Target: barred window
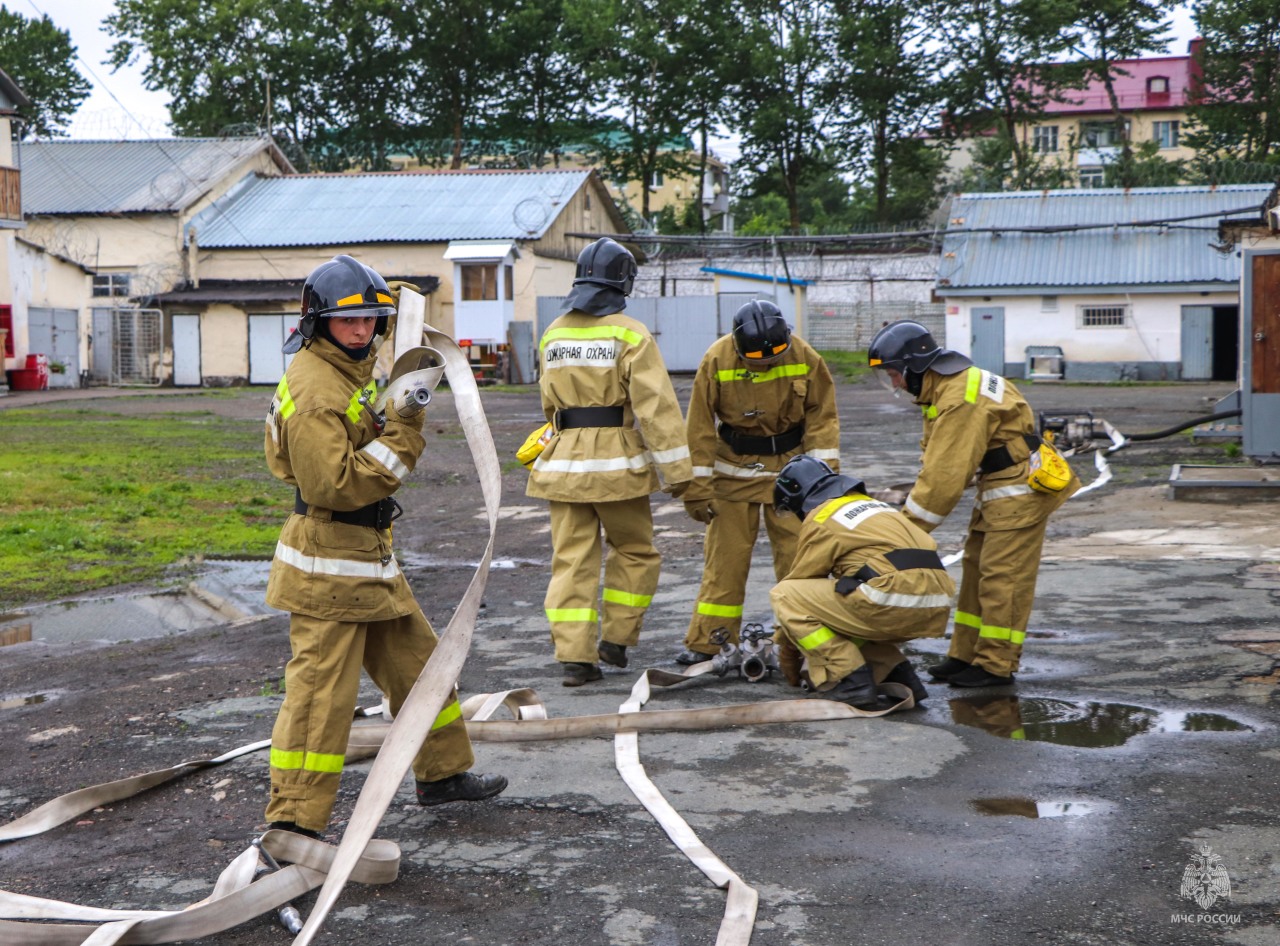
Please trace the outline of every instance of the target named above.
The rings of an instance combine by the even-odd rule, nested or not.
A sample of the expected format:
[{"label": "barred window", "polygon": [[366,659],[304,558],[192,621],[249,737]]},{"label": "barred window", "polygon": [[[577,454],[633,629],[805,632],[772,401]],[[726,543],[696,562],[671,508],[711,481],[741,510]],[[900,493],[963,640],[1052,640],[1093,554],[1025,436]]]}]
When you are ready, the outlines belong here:
[{"label": "barred window", "polygon": [[1117,306],[1080,306],[1080,327],[1122,327],[1126,325],[1128,320],[1128,305],[1119,305]]}]

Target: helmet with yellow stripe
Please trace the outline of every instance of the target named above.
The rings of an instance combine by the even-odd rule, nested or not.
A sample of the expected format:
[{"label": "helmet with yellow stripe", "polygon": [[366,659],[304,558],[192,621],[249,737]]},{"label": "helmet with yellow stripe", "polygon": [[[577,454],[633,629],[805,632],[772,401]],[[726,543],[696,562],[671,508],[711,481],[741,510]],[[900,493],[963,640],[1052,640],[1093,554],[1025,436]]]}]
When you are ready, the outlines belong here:
[{"label": "helmet with yellow stripe", "polygon": [[754,300],[742,306],[734,316],[732,333],[736,351],[749,365],[758,366],[768,365],[781,356],[790,346],[790,330],[778,306],[771,302],[762,300]]},{"label": "helmet with yellow stripe", "polygon": [[339,255],[315,268],[308,277],[303,288],[301,303],[301,318],[296,332],[286,342],[282,351],[287,354],[296,352],[315,335],[319,319],[333,317],[373,317],[377,319],[374,331],[376,335],[385,335],[389,316],[395,313],[395,302],[387,283],[375,270],[347,255]]}]

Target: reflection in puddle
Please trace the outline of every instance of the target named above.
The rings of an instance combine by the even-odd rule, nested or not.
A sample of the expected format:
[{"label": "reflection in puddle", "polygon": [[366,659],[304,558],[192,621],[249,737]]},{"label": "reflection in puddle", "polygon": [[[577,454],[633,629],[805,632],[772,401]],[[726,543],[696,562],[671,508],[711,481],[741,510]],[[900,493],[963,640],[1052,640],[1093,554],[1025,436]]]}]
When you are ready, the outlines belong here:
[{"label": "reflection in puddle", "polygon": [[995,816],[1018,816],[1036,819],[1067,817],[1077,817],[1107,811],[1114,807],[1111,803],[1085,800],[1070,800],[1039,802],[1032,799],[1014,797],[1012,798],[988,798],[971,800],[969,805],[981,814]]},{"label": "reflection in puddle", "polygon": [[33,705],[45,702],[46,698],[46,694],[37,694],[29,696],[5,700],[0,700],[0,710],[15,708],[28,705]]},{"label": "reflection in puddle", "polygon": [[989,696],[948,701],[955,723],[978,728],[1004,738],[1087,748],[1105,748],[1123,745],[1133,736],[1151,733],[1252,731],[1252,727],[1224,715],[1204,712],[1164,711],[1119,703],[1075,702],[1041,698],[1022,698],[1015,696]]}]

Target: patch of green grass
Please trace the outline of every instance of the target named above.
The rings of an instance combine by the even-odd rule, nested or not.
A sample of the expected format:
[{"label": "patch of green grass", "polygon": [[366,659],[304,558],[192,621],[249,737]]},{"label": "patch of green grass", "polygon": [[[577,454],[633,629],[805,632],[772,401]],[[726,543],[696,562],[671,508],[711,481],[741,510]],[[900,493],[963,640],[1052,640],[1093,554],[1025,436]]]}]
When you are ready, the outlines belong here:
[{"label": "patch of green grass", "polygon": [[157,580],[174,564],[200,557],[269,557],[292,503],[291,492],[268,473],[262,453],[262,422],[224,418],[207,413],[156,413],[150,416],[122,415],[99,410],[43,408],[7,410],[3,415],[4,441],[0,464],[0,610],[125,583]]},{"label": "patch of green grass", "polygon": [[823,350],[818,353],[823,357],[836,381],[852,381],[867,374],[871,371],[867,361],[867,351],[861,351]]}]

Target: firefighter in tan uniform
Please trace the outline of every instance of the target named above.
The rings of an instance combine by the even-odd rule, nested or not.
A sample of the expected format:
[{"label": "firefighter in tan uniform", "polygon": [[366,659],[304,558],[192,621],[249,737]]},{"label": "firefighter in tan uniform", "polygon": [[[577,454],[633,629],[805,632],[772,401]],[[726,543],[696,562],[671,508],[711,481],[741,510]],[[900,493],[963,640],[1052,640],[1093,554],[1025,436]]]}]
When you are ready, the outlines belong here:
[{"label": "firefighter in tan uniform", "polygon": [[1036,435],[1032,411],[1013,383],[973,365],[967,357],[940,347],[922,324],[901,320],[881,329],[869,347],[869,361],[888,388],[908,391],[922,408],[924,421],[922,470],[905,503],[904,513],[927,532],[939,526],[956,505],[968,483],[976,477],[977,492],[963,555],[963,569],[949,658],[928,670],[932,677],[963,688],[1014,684],[1033,602],[1041,552],[1049,516],[1081,486],[1064,461]]},{"label": "firefighter in tan uniform", "polygon": [[[605,237],[589,245],[578,257],[575,281],[563,313],[547,329],[540,342],[540,386],[543,411],[555,432],[531,467],[526,495],[549,500],[553,550],[552,573],[544,604],[557,659],[564,665],[563,685],[576,686],[602,677],[596,658],[621,668],[627,665],[626,649],[637,643],[645,612],[657,588],[661,558],[654,545],[650,494],[660,487],[655,465],[672,493],[685,489],[692,474],[681,411],[658,346],[644,325],[621,313],[637,272],[634,259],[624,247]],[[599,590],[602,534],[606,548],[603,594]]]},{"label": "firefighter in tan uniform", "polygon": [[[370,405],[377,391],[372,381],[374,336],[384,334],[394,301],[383,277],[351,257],[341,255],[313,270],[303,289],[301,324],[283,347],[286,354],[296,353],[277,389],[266,423],[265,455],[272,474],[295,488],[295,508],[282,530],[269,576],[266,600],[271,607],[291,612],[290,637],[292,656],[285,670],[285,697],[273,730],[270,758],[271,794],[265,815],[271,826],[318,836],[327,826],[337,791],[363,667],[397,713],[437,642],[392,552],[390,522],[398,507],[392,497],[423,451],[424,410],[404,416],[388,401],[384,426]],[[470,774],[473,754],[456,697],[440,713],[413,764],[419,802],[426,805],[491,797],[507,787],[504,776]]]},{"label": "firefighter in tan uniform", "polygon": [[910,687],[917,704],[929,694],[897,645],[912,639],[944,635],[955,585],[938,558],[934,541],[893,506],[868,497],[864,483],[836,473],[822,461],[803,455],[791,459],[776,478],[775,502],[779,509],[795,513],[803,522],[793,567],[770,593],[783,634],[802,652],[815,697],[845,702],[862,709],[879,709],[877,685],[888,681]]},{"label": "firefighter in tan uniform", "polygon": [[[775,475],[791,457],[803,452],[839,469],[839,424],[831,374],[824,360],[808,343],[791,332],[777,305],[766,301],[753,301],[742,306],[734,317],[732,332],[713,343],[699,365],[688,408],[687,429],[695,479],[682,497],[689,516],[706,525],[702,582],[678,663],[688,665],[708,659],[719,650],[712,633],[724,628],[733,644],[738,641],[752,553],[763,518],[772,551],[776,581],[790,570],[800,523],[794,516],[776,513],[772,505]],[[798,668],[799,658],[784,648],[780,656]]]}]

